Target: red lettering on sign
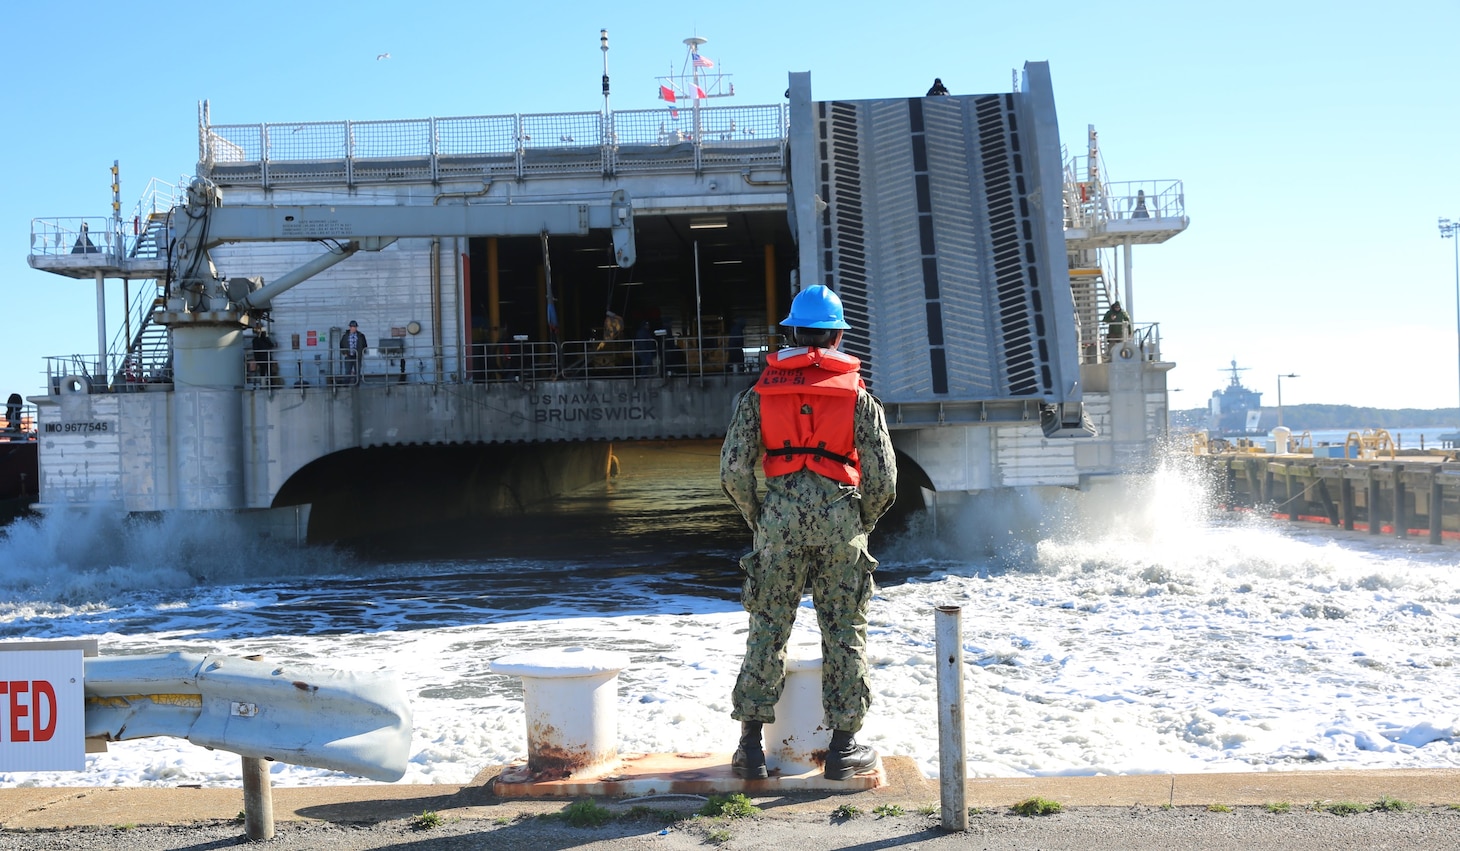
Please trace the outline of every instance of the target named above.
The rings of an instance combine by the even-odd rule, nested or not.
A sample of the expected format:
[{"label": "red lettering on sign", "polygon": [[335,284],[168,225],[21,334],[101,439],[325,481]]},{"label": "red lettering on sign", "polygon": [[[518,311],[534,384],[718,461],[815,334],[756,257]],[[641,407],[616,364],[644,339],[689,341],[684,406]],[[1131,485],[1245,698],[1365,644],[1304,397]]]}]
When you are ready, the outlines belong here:
[{"label": "red lettering on sign", "polygon": [[9,688],[10,698],[9,702],[10,714],[10,741],[15,742],[30,742],[30,730],[20,730],[19,720],[29,714],[29,706],[20,704],[20,697],[28,692],[26,686],[30,684],[26,681],[9,681]]},{"label": "red lettering on sign", "polygon": [[[34,730],[34,740],[38,742],[50,741],[56,729],[57,701],[54,689],[50,682],[42,680],[32,681],[31,688],[31,705],[37,729]],[[46,723],[41,727],[41,697],[45,697],[46,709]]]},{"label": "red lettering on sign", "polygon": [[[10,742],[44,742],[52,740],[56,728],[58,704],[54,686],[47,680],[28,681],[0,681],[0,695],[8,694],[9,722],[8,729]],[[20,720],[29,717],[31,721],[26,729],[22,729]],[[29,694],[29,704],[21,704],[21,699]],[[0,728],[0,741],[3,741],[4,730]]]},{"label": "red lettering on sign", "polygon": [[306,346],[316,346],[318,338],[317,335],[317,331],[311,330],[307,331],[306,340]]}]

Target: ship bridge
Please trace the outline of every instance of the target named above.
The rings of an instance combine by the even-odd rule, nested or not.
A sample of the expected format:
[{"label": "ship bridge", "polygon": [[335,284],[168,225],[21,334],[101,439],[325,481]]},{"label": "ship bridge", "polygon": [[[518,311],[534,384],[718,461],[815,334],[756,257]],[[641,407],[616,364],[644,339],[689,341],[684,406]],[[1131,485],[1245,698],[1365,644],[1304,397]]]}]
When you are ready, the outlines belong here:
[{"label": "ship bridge", "polygon": [[[399,503],[364,510],[347,474],[364,463],[395,492],[415,494],[439,518],[488,504],[505,509],[603,476],[612,441],[718,439],[765,355],[781,344],[777,324],[800,286],[823,281],[841,294],[853,327],[843,347],[862,359],[869,388],[884,400],[911,494],[1037,485],[1076,486],[1124,468],[1165,430],[1164,365],[1154,324],[1139,322],[1128,356],[1098,344],[1110,285],[1076,273],[1105,246],[1153,243],[1186,227],[1179,183],[1125,197],[1123,187],[1099,183],[1100,204],[1071,204],[1047,66],[1030,62],[1018,93],[826,102],[812,99],[809,74],[792,74],[789,104],[406,120],[217,124],[201,106],[198,175],[187,187],[154,183],[131,218],[37,219],[32,226],[32,267],[97,282],[99,354],[48,358],[48,394],[34,398],[42,418],[41,505],[117,503],[132,511],[292,509],[313,506],[312,526],[402,522]],[[103,288],[120,278],[131,309],[108,323]],[[352,319],[367,342],[355,356],[346,347]]]}]

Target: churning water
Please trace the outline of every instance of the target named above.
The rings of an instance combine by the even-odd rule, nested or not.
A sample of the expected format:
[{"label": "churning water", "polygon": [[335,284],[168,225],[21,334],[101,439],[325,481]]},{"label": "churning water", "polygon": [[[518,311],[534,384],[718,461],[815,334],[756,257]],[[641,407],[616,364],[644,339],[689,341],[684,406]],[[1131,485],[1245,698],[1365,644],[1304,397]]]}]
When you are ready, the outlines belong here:
[{"label": "churning water", "polygon": [[[930,776],[938,772],[933,608],[947,603],[962,607],[968,760],[974,777],[1344,768],[1460,767],[1460,562],[1456,549],[1212,512],[1194,476],[1174,462],[1135,485],[1087,494],[976,500],[932,533],[928,522],[875,547],[882,562],[869,639],[875,702],[860,738],[886,753],[912,756]],[[416,732],[405,783],[466,783],[482,768],[526,756],[520,682],[489,672],[489,660],[535,646],[584,646],[625,651],[633,661],[619,679],[619,745],[625,752],[730,751],[738,731],[728,701],[745,639],[735,560],[750,543],[744,525],[719,492],[714,445],[624,448],[620,478],[494,528],[460,530],[452,556],[384,561],[331,550],[263,550],[220,518],[192,517],[142,525],[103,515],[65,515],[12,525],[0,543],[0,639],[96,636],[105,655],[185,650],[399,674],[411,696]],[[0,773],[0,785],[237,785],[240,759],[174,739],[156,738],[114,744],[79,773]],[[353,782],[334,772],[275,764],[276,786]],[[809,600],[798,617],[798,631],[816,633]]]}]

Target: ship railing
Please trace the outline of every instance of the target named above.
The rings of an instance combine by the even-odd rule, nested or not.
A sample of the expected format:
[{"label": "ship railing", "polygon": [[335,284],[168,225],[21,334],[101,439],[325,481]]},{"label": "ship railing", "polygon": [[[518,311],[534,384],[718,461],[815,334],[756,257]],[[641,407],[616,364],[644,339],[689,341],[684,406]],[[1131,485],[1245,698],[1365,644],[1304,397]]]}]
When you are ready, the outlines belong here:
[{"label": "ship railing", "polygon": [[1066,228],[1086,228],[1112,221],[1134,221],[1151,218],[1184,218],[1186,214],[1183,183],[1179,180],[1169,179],[1110,182],[1102,181],[1098,169],[1093,180],[1089,174],[1088,157],[1066,158],[1063,193],[1064,223]]},{"label": "ship railing", "polygon": [[0,419],[0,443],[28,443],[36,441],[38,429],[38,417],[36,405],[27,403],[14,404],[7,402],[4,409],[4,415]]},{"label": "ship railing", "polygon": [[99,358],[93,355],[46,356],[45,361],[46,386],[51,395],[70,393],[135,392],[172,384],[172,361],[170,352],[164,349],[132,352],[111,352]]},{"label": "ship railing", "polygon": [[1181,180],[1141,180],[1105,184],[1106,220],[1131,221],[1153,218],[1181,218],[1185,216],[1184,190]]},{"label": "ship railing", "polygon": [[1103,322],[1099,326],[1101,330],[1100,344],[1096,346],[1087,345],[1082,347],[1081,364],[1108,363],[1136,359],[1144,361],[1161,361],[1161,343],[1159,323],[1132,323],[1131,335],[1118,340],[1110,340],[1109,335],[1109,325]]},{"label": "ship railing", "polygon": [[[244,355],[244,386],[253,389],[391,384],[534,383],[543,381],[696,377],[758,372],[768,352],[779,347],[780,337],[760,334],[688,336],[664,335],[649,339],[587,340],[562,342],[513,340],[501,343],[475,343],[458,350],[449,348],[441,353],[449,368],[437,373],[436,350],[430,342],[393,337],[367,349],[353,375],[347,368],[346,356],[327,346],[280,348],[256,353],[246,340]],[[171,353],[161,350],[110,354],[100,359],[91,354],[46,357],[46,384],[50,394],[136,392],[170,389],[174,379]]]},{"label": "ship railing", "polygon": [[[650,339],[589,340],[556,342],[511,340],[499,343],[475,343],[466,347],[461,358],[446,356],[445,360],[458,366],[440,376],[440,383],[531,384],[545,381],[693,377],[758,372],[766,354],[777,340],[761,343],[743,336],[672,337],[667,335]],[[406,338],[391,338],[381,345],[369,348],[359,362],[358,377],[347,375],[346,364],[339,352],[304,349],[277,349],[265,354],[246,354],[246,385],[254,389],[321,386],[436,383],[435,350],[429,341],[417,343]]]},{"label": "ship railing", "polygon": [[31,219],[30,252],[31,256],[57,256],[75,254],[92,254],[117,259],[130,255],[133,240],[116,219],[104,217],[59,217]]},{"label": "ship railing", "polygon": [[784,168],[789,121],[788,106],[766,105],[590,112],[520,114],[375,121],[344,121],[200,125],[200,170],[217,183],[226,185],[343,184],[394,182],[437,182],[441,180],[674,170]]},{"label": "ship railing", "polygon": [[180,187],[186,184],[185,179],[175,184],[151,177],[139,198],[130,222],[123,225],[124,232],[130,226],[131,245],[127,256],[141,258],[166,258],[170,236],[167,226],[167,219],[174,207],[181,203],[185,193]]}]

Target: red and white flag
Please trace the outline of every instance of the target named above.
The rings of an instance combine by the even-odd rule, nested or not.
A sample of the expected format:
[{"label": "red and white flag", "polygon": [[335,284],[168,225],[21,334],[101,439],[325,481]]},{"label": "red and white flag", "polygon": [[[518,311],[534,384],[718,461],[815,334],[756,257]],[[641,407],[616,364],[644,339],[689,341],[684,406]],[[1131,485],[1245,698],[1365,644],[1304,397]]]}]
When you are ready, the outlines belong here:
[{"label": "red and white flag", "polygon": [[692,65],[696,67],[709,68],[714,67],[714,63],[712,60],[697,53],[691,52],[692,61]]},{"label": "red and white flag", "polygon": [[698,84],[693,85],[695,97],[698,99],[706,99],[709,97],[705,92]]}]

